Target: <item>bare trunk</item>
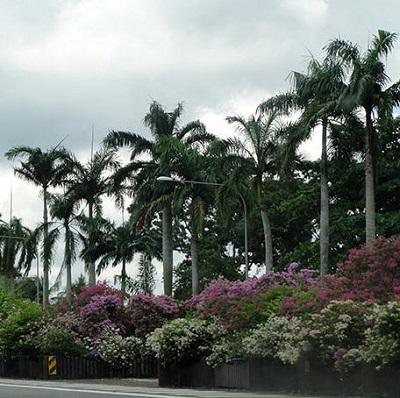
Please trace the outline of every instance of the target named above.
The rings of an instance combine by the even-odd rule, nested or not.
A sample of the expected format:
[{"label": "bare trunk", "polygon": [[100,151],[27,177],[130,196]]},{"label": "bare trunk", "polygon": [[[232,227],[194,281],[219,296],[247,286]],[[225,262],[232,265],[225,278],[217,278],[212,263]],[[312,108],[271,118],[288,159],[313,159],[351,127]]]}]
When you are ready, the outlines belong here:
[{"label": "bare trunk", "polygon": [[366,123],[367,127],[366,132],[365,164],[365,200],[366,222],[366,243],[370,242],[376,238],[376,226],[375,203],[374,173],[373,145],[374,131],[371,115],[371,112],[366,111]]},{"label": "bare trunk", "polygon": [[272,240],[272,236],[271,227],[269,219],[267,210],[266,210],[265,206],[260,206],[261,208],[261,216],[263,227],[264,234],[265,250],[265,262],[266,272],[271,271],[273,267],[273,259]]},{"label": "bare trunk", "polygon": [[48,190],[44,189],[43,196],[43,221],[44,225],[43,240],[44,241],[43,248],[43,309],[46,310],[49,304],[49,275],[50,261],[48,249],[48,235],[49,237],[48,224],[47,196],[47,191]]},{"label": "bare trunk", "polygon": [[197,295],[199,292],[199,284],[198,263],[198,253],[199,249],[198,248],[198,240],[197,236],[193,233],[191,240],[191,256],[192,278],[192,292],[193,296]]},{"label": "bare trunk", "polygon": [[163,270],[164,292],[165,295],[172,296],[173,270],[173,250],[172,227],[172,211],[171,204],[169,203],[164,206],[162,214],[162,227],[163,231],[162,238],[163,262]]},{"label": "bare trunk", "polygon": [[[88,276],[88,282],[89,286],[94,286],[96,283],[96,270],[95,261],[91,258],[90,257],[87,264]],[[93,223],[93,204],[89,202],[89,221],[90,225],[88,233],[89,244],[90,248],[93,244],[93,240],[91,228],[93,228],[92,221]]]},{"label": "bare trunk", "polygon": [[126,282],[127,278],[126,269],[126,261],[125,256],[122,261],[121,278],[121,290],[125,297],[126,293]]},{"label": "bare trunk", "polygon": [[71,298],[72,294],[72,269],[71,271],[72,263],[71,255],[70,232],[68,226],[65,226],[65,257],[64,262],[65,260],[66,276],[66,295],[68,302]]},{"label": "bare trunk", "polygon": [[329,195],[327,171],[327,120],[323,120],[322,142],[321,165],[320,198],[320,275],[323,276],[328,273],[329,255]]}]

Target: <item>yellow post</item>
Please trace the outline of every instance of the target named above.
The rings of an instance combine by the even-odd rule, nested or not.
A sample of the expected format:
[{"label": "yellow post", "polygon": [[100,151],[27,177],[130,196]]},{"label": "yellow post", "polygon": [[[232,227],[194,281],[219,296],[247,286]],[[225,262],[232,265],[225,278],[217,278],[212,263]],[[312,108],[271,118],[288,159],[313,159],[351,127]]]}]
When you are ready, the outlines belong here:
[{"label": "yellow post", "polygon": [[48,357],[48,374],[52,376],[58,375],[57,374],[57,364],[56,357],[55,355],[51,355],[49,356]]}]

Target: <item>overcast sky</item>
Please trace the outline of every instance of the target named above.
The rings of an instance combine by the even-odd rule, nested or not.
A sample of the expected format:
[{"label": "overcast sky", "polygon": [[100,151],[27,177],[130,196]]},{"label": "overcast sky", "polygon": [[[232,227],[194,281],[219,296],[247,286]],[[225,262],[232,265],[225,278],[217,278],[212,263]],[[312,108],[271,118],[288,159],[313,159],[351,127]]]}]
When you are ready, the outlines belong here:
[{"label": "overcast sky", "polygon": [[[12,178],[12,165],[2,154],[15,145],[24,145],[46,149],[52,147],[65,138],[64,145],[81,157],[89,152],[93,128],[96,146],[111,129],[149,134],[142,122],[151,101],[156,100],[172,111],[179,101],[184,103],[183,122],[199,119],[205,123],[211,132],[224,136],[232,133],[224,118],[234,114],[250,115],[262,100],[289,88],[288,76],[292,70],[304,72],[311,54],[320,59],[323,46],[333,39],[339,37],[359,44],[365,50],[371,37],[380,29],[399,32],[400,1],[395,0],[14,0],[0,0],[0,123],[1,129],[0,152],[0,212],[4,220],[9,218],[11,185],[13,193],[13,214],[32,227],[40,221],[42,212],[37,189]],[[400,79],[400,40],[388,60],[388,71],[393,81]],[[318,143],[307,146],[307,154],[317,155],[319,148]]]}]

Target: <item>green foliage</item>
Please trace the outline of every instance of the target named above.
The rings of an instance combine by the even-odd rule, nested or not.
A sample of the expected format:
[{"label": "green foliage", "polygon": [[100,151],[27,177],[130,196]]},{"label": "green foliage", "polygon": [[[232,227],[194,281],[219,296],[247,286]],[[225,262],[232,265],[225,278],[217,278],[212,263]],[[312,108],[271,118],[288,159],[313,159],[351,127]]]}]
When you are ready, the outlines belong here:
[{"label": "green foliage", "polygon": [[147,337],[147,346],[155,353],[156,357],[160,359],[163,366],[173,366],[179,363],[190,363],[211,352],[212,343],[214,339],[212,331],[206,321],[198,319],[187,319],[179,318],[166,323],[162,328],[158,328]]},{"label": "green foliage", "polygon": [[91,353],[101,358],[106,362],[118,368],[125,368],[130,366],[136,358],[140,356],[142,347],[142,342],[140,339],[133,336],[123,336],[118,332],[120,330],[105,326],[102,330],[99,338],[92,342]]},{"label": "green foliage", "polygon": [[37,330],[37,322],[42,318],[42,309],[38,304],[23,300],[19,301],[13,303],[13,310],[4,318],[0,324],[0,351],[5,354],[13,356],[34,354],[36,348],[29,344],[25,344],[23,337],[30,334],[35,334]]}]

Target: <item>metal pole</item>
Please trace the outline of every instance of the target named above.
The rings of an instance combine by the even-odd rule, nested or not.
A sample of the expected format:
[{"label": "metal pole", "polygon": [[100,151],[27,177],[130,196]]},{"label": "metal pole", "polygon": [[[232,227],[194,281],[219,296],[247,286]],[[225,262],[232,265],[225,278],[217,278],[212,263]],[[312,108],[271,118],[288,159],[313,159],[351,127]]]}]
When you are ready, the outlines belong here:
[{"label": "metal pole", "polygon": [[[244,249],[245,253],[244,252],[245,262],[245,279],[249,278],[248,277],[248,268],[249,264],[248,259],[248,227],[247,206],[244,198],[239,192],[238,195],[243,203],[244,215],[245,236],[244,241],[245,239],[244,245],[245,245]],[[183,180],[167,176],[159,176],[156,181],[168,182],[172,182],[184,184],[195,184],[204,185],[219,186],[224,185],[220,183],[200,181],[188,180]]]}]

